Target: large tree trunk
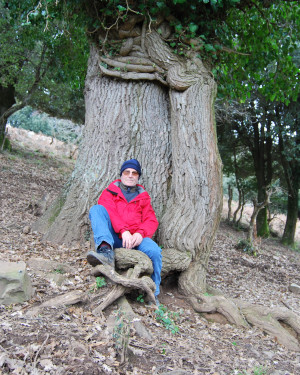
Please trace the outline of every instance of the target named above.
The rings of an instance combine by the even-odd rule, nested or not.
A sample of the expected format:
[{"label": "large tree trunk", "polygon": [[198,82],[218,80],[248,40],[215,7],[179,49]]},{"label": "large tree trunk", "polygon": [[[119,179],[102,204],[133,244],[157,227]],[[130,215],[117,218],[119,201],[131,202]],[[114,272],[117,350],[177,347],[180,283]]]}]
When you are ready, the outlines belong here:
[{"label": "large tree trunk", "polygon": [[[263,142],[259,142],[259,135],[258,131],[255,125],[255,134],[257,134],[257,137],[255,137],[255,141],[254,162],[256,178],[257,186],[257,203],[260,204],[265,200],[266,192],[265,168],[264,161],[264,153],[262,149],[263,147]],[[269,237],[269,227],[267,217],[267,207],[263,207],[258,213],[256,217],[256,221],[257,235],[261,237]]]},{"label": "large tree trunk", "polygon": [[101,191],[113,180],[119,177],[119,172],[122,162],[131,158],[137,158],[141,163],[143,170],[142,178],[140,182],[145,185],[151,194],[155,211],[160,219],[167,201],[169,181],[171,173],[171,156],[169,107],[168,92],[164,87],[148,82],[130,82],[99,76],[98,57],[98,50],[92,46],[85,92],[86,120],[85,128],[79,154],[74,171],[66,189],[46,214],[46,219],[38,223],[39,230],[46,233],[45,239],[55,242],[62,242],[69,243],[82,240],[89,230],[88,215],[89,208],[96,203]]},{"label": "large tree trunk", "polygon": [[[254,136],[253,141],[253,149],[252,153],[254,162],[255,171],[257,183],[257,199],[258,205],[265,200],[267,187],[270,185],[272,178],[272,172],[271,167],[272,163],[270,159],[272,154],[270,153],[271,147],[270,143],[271,141],[270,137],[265,135],[265,122],[261,126],[258,119],[252,122]],[[265,207],[259,211],[256,219],[257,235],[261,237],[269,237],[270,231],[268,221],[267,209],[269,208]],[[252,103],[252,109],[255,113],[254,107],[254,103]]]},{"label": "large tree trunk", "polygon": [[[57,242],[81,241],[89,235],[88,211],[90,206],[96,203],[99,193],[117,176],[122,161],[134,157],[141,161],[143,173],[143,183],[151,195],[160,224],[157,240],[163,247],[163,277],[172,272],[179,273],[179,287],[199,312],[218,312],[224,314],[229,321],[241,325],[246,324],[237,307],[230,301],[221,296],[208,297],[203,293],[206,289],[206,269],[213,241],[220,219],[222,203],[222,186],[221,163],[217,149],[213,107],[216,88],[212,75],[206,70],[194,51],[185,60],[173,54],[155,30],[150,31],[143,17],[135,16],[125,24],[126,30],[118,28],[119,37],[124,31],[127,36],[118,55],[112,59],[101,55],[95,46],[91,47],[85,95],[86,103],[86,126],[77,163],[69,183],[35,228],[44,231],[46,239]],[[151,296],[152,292],[143,280],[130,279],[131,270],[127,272],[127,277],[119,277],[116,272],[105,267],[97,267],[100,273],[112,276],[112,280],[119,284],[101,305],[101,309],[132,287],[143,288]],[[140,36],[133,40],[127,32],[137,33],[136,26],[142,21]],[[278,331],[268,325],[265,329],[277,335]],[[163,38],[168,40],[168,28],[160,28],[167,31]],[[139,274],[140,265],[133,274]],[[121,268],[122,262],[117,262],[117,267]],[[108,41],[105,34],[103,41]]]},{"label": "large tree trunk", "polygon": [[215,86],[212,79],[200,80],[183,93],[171,90],[170,94],[171,102],[171,122],[173,171],[171,189],[171,193],[168,199],[166,210],[161,222],[160,241],[166,248],[174,248],[191,253],[193,261],[187,271],[183,272],[179,280],[181,289],[186,293],[198,294],[205,291],[206,285],[205,275],[210,251],[221,213],[222,202],[221,179],[221,165],[216,145],[216,138],[215,127],[212,109],[215,92]]},{"label": "large tree trunk", "polygon": [[[205,291],[206,268],[212,244],[219,222],[222,204],[222,184],[221,163],[217,149],[213,107],[216,89],[212,75],[206,70],[199,59],[193,57],[186,62],[173,55],[169,47],[165,45],[157,33],[153,31],[146,35],[142,43],[142,49],[151,63],[146,67],[141,65],[142,73],[132,73],[130,65],[126,72],[108,69],[99,64],[105,60],[105,64],[115,64],[116,62],[100,56],[96,47],[92,44],[85,90],[86,110],[86,125],[82,143],[74,172],[64,191],[34,228],[45,233],[45,240],[68,243],[86,238],[90,229],[88,218],[89,207],[97,202],[98,195],[111,181],[119,176],[119,170],[123,161],[130,158],[136,158],[141,162],[143,172],[141,182],[149,192],[160,224],[157,238],[160,245],[171,250],[178,250],[188,254],[192,261],[189,267],[180,276],[180,287],[187,294],[197,294]],[[165,71],[164,75],[144,73],[145,69],[152,70],[154,66],[158,72]]]}]

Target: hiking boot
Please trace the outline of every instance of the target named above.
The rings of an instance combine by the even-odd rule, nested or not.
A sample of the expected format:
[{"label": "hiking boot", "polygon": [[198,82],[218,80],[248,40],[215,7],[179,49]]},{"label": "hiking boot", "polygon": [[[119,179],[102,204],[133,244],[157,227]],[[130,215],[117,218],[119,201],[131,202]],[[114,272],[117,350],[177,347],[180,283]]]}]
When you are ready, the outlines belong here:
[{"label": "hiking boot", "polygon": [[103,247],[98,247],[97,252],[93,251],[90,251],[87,255],[87,259],[88,263],[92,265],[94,267],[100,264],[112,266],[110,267],[115,268],[115,266],[114,251],[108,246],[101,246]]}]

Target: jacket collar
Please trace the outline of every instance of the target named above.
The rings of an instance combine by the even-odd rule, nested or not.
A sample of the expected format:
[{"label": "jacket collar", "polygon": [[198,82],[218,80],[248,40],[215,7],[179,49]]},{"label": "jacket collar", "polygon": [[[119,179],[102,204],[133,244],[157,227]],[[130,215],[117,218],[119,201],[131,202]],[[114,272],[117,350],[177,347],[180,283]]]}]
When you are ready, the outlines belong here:
[{"label": "jacket collar", "polygon": [[[109,188],[114,191],[120,193],[122,192],[120,187],[121,183],[121,180],[119,179],[117,179],[110,184]],[[136,186],[139,194],[144,193],[144,192],[147,193],[145,189],[142,185],[138,184]]]},{"label": "jacket collar", "polygon": [[134,192],[138,191],[138,187],[137,185],[133,186],[130,187],[125,185],[121,182],[120,182],[119,186],[121,189],[121,190],[129,192],[128,191],[131,193],[135,193]]}]

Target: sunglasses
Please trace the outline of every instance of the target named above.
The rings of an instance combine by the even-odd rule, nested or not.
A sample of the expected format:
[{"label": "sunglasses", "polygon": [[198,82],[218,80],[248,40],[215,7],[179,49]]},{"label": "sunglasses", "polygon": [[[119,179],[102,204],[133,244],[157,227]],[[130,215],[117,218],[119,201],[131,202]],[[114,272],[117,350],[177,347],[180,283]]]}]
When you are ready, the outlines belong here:
[{"label": "sunglasses", "polygon": [[131,174],[135,177],[139,175],[140,174],[136,171],[131,171],[125,170],[124,172],[123,170],[123,175],[125,176],[129,176]]}]

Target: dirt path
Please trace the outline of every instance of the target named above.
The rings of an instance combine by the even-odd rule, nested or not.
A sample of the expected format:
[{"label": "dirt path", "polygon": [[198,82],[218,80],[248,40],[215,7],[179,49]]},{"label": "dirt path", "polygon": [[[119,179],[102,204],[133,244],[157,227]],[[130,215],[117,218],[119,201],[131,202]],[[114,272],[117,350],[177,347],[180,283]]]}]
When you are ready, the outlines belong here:
[{"label": "dirt path", "polygon": [[[61,276],[56,268],[46,275],[33,268],[27,267],[37,293],[30,301],[21,305],[0,306],[0,373],[25,374],[161,374],[177,369],[185,370],[189,374],[257,374],[272,374],[277,375],[300,374],[300,353],[290,352],[276,342],[276,338],[267,336],[256,328],[240,329],[227,324],[213,323],[196,314],[177,292],[175,286],[170,283],[163,285],[160,300],[169,313],[178,333],[172,333],[170,323],[160,323],[154,310],[137,301],[135,295],[130,296],[133,309],[153,337],[149,340],[140,338],[132,326],[126,334],[126,322],[113,321],[118,314],[115,306],[100,317],[95,317],[90,313],[97,305],[102,295],[108,291],[111,284],[95,290],[95,280],[90,274],[90,267],[85,260],[85,254],[89,247],[88,242],[84,248],[60,246],[42,242],[38,233],[23,234],[24,227],[29,226],[36,220],[32,206],[46,194],[54,197],[66,180],[74,164],[67,159],[59,161],[35,152],[18,151],[12,154],[0,154],[0,260],[27,261],[37,257],[69,265],[68,272]],[[287,306],[300,315],[300,296],[289,292],[288,285],[292,282],[300,284],[300,254],[281,246],[276,239],[263,240],[258,257],[254,258],[235,249],[235,244],[246,234],[234,230],[222,222],[210,259],[208,273],[208,283],[227,295],[268,306]],[[87,298],[84,302],[68,307],[46,307],[35,314],[31,314],[33,308],[50,299],[72,291],[82,292]],[[121,364],[118,352],[128,339],[130,350],[125,364]],[[60,285],[59,276],[63,279]]]}]

